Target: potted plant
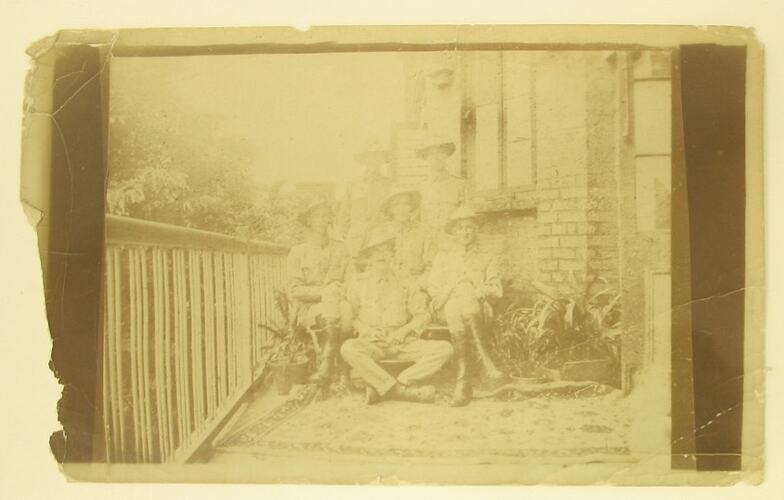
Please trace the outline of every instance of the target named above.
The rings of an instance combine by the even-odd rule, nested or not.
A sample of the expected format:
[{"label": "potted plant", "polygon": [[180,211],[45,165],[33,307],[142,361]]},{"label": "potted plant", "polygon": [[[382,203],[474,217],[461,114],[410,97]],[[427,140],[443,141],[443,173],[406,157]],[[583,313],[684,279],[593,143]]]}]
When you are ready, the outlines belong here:
[{"label": "potted plant", "polygon": [[513,377],[584,378],[600,378],[599,382],[618,385],[620,354],[619,342],[620,322],[620,295],[606,285],[607,281],[599,276],[580,284],[572,275],[571,283],[559,289],[537,282],[533,283],[540,297],[531,305],[526,305],[519,301],[511,303],[496,319],[496,348],[508,366],[509,372]]},{"label": "potted plant", "polygon": [[271,333],[271,343],[262,347],[267,357],[266,363],[270,370],[270,374],[279,395],[289,395],[292,385],[305,383],[311,356],[311,348],[300,330],[294,327],[293,322],[289,321],[290,303],[285,293],[275,289],[275,302],[278,309],[285,321],[284,325],[271,323],[259,325]]}]

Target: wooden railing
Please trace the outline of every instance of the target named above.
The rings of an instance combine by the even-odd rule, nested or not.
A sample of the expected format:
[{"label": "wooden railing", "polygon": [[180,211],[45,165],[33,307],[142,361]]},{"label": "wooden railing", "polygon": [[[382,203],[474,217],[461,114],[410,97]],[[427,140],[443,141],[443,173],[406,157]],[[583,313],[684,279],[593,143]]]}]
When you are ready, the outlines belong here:
[{"label": "wooden railing", "polygon": [[273,290],[283,288],[285,247],[158,223],[107,215],[104,272],[104,324],[101,391],[105,457],[108,462],[188,462],[233,411],[263,369],[262,349],[270,340],[268,331],[258,325],[282,321],[273,302]]}]

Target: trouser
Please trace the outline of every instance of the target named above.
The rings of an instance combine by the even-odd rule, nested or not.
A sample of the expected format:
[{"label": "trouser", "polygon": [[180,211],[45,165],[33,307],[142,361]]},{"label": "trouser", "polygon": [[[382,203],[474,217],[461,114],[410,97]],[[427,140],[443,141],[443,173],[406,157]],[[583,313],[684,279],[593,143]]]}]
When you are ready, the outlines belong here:
[{"label": "trouser", "polygon": [[465,318],[471,316],[483,317],[483,308],[481,303],[473,298],[469,298],[459,295],[452,295],[447,301],[441,309],[436,312],[436,320],[446,324],[451,333],[461,332],[465,329],[464,322]]},{"label": "trouser", "polygon": [[466,358],[458,362],[458,378],[470,378],[468,366],[472,351],[476,355],[482,369],[490,379],[498,379],[502,375],[491,355],[487,345],[486,332],[484,327],[485,319],[483,304],[473,298],[457,295],[450,298],[446,303],[443,308],[436,312],[436,318],[439,322],[446,323],[453,341],[463,347],[457,353]]},{"label": "trouser", "polygon": [[[397,383],[408,385],[425,379],[435,374],[452,357],[453,349],[450,343],[445,341],[416,339],[398,346],[393,346],[381,341],[373,341],[358,338],[345,341],[342,346],[341,351],[343,358],[357,373],[362,379],[376,390],[380,395],[384,395]],[[411,361],[415,363],[403,371],[395,378],[376,362],[383,359],[405,361]]]},{"label": "trouser", "polygon": [[[310,328],[319,327],[318,317],[322,318],[325,332],[324,345],[318,363],[316,372],[313,376],[313,380],[328,382],[331,377],[333,367],[341,367],[338,354],[341,344],[353,334],[353,317],[351,306],[345,301],[324,301],[317,303],[305,305],[299,312],[300,325]],[[344,364],[341,373],[347,373],[348,369]]]}]

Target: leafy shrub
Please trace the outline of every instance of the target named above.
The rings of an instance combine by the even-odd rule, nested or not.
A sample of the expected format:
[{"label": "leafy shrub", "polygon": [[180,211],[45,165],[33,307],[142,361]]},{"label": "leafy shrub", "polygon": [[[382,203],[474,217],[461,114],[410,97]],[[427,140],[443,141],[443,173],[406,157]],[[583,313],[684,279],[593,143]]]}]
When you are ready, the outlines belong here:
[{"label": "leafy shrub", "polygon": [[523,306],[520,301],[511,303],[495,319],[495,339],[496,349],[512,374],[518,376],[533,376],[543,369],[559,369],[568,361],[595,359],[607,359],[616,365],[619,361],[618,338],[620,331],[620,295],[607,285],[607,280],[597,276],[581,285],[573,276],[570,285],[560,290],[537,282],[533,283],[540,296],[532,306]]}]

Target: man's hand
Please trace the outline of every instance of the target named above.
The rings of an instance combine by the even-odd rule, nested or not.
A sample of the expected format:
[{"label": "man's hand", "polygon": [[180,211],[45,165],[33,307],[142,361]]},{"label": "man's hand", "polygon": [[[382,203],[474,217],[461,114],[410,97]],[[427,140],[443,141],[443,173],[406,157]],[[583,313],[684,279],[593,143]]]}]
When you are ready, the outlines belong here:
[{"label": "man's hand", "polygon": [[415,333],[405,326],[396,330],[390,334],[390,341],[395,344],[404,344],[410,336]]},{"label": "man's hand", "polygon": [[437,296],[433,298],[430,304],[430,308],[433,313],[435,313],[444,307],[448,299],[449,295],[445,294],[443,295]]},{"label": "man's hand", "polygon": [[380,340],[384,340],[385,338],[384,331],[379,328],[370,328],[361,336],[366,339],[371,341]]}]

